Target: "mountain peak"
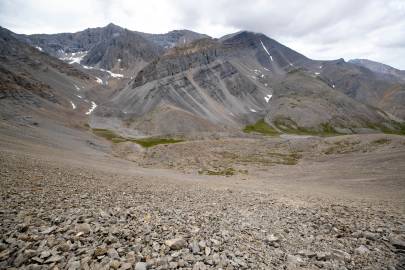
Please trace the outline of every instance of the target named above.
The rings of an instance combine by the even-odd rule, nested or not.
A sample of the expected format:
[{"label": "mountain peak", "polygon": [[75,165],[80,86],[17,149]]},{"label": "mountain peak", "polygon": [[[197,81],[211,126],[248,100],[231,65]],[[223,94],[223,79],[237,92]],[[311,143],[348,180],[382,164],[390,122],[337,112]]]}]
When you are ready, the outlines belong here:
[{"label": "mountain peak", "polygon": [[115,24],[111,22],[104,27],[102,28],[111,29],[125,29],[123,28],[122,27]]}]

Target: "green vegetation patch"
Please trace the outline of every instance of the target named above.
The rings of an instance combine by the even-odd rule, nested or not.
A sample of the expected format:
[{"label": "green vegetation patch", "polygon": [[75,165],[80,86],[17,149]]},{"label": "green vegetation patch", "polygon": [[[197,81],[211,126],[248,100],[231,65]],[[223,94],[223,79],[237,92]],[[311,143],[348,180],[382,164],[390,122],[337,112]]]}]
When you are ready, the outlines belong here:
[{"label": "green vegetation patch", "polygon": [[248,155],[239,159],[239,162],[246,163],[252,163],[262,165],[269,165],[267,166],[276,165],[296,165],[302,157],[301,154],[294,152],[288,153],[268,152],[265,154],[260,154]]},{"label": "green vegetation patch", "polygon": [[342,135],[336,131],[331,124],[327,123],[323,123],[321,124],[319,129],[312,129],[304,128],[299,126],[291,119],[287,117],[281,117],[274,120],[274,125],[280,130],[286,133],[293,134],[301,135],[305,135],[324,136],[324,137],[331,136]]},{"label": "green vegetation patch", "polygon": [[149,137],[151,138],[137,139],[136,139],[131,140],[137,143],[146,148],[161,144],[170,144],[182,142],[184,141],[179,139],[165,138],[159,138]]},{"label": "green vegetation patch", "polygon": [[215,176],[231,176],[236,174],[236,170],[233,168],[217,168],[219,169],[211,170],[207,170],[209,169],[203,170],[199,170],[198,172],[199,174],[203,174]]},{"label": "green vegetation patch", "polygon": [[114,141],[114,139],[125,139],[120,136],[116,134],[112,131],[107,129],[92,129],[93,133],[108,140]]},{"label": "green vegetation patch", "polygon": [[118,143],[127,142],[127,141],[136,143],[146,148],[152,147],[161,144],[171,144],[176,143],[184,141],[179,139],[168,138],[152,137],[139,139],[127,138],[118,135],[112,131],[107,129],[92,129],[92,130],[95,134],[108,140],[109,140],[114,143]]},{"label": "green vegetation patch", "polygon": [[[364,123],[367,128],[376,130],[386,134],[405,135],[405,123],[392,120],[391,120],[384,123],[376,123],[366,122]],[[381,111],[384,115],[386,113],[382,111]]]},{"label": "green vegetation patch", "polygon": [[372,141],[373,145],[374,144],[382,145],[387,144],[391,142],[391,140],[386,138],[382,138]]},{"label": "green vegetation patch", "polygon": [[262,119],[251,125],[248,125],[242,130],[246,133],[252,133],[252,132],[256,133],[260,133],[265,135],[274,136],[279,134],[279,133],[265,122],[264,119]]}]

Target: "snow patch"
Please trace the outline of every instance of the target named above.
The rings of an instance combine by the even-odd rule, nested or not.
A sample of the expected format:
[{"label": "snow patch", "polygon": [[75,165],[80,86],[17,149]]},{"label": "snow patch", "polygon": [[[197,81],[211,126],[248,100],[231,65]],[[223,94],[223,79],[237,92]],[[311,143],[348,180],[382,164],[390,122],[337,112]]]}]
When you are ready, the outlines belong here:
[{"label": "snow patch", "polygon": [[322,69],[324,67],[321,65],[320,64],[319,69]]},{"label": "snow patch", "polygon": [[42,52],[43,52],[43,49],[40,47],[39,46],[35,46],[36,49]]},{"label": "snow patch", "polygon": [[79,51],[81,52],[68,53],[64,53],[64,56],[60,58],[60,59],[69,63],[70,64],[76,63],[80,64],[80,63],[85,56],[87,55],[88,51]]},{"label": "snow patch", "polygon": [[264,98],[267,104],[269,102],[272,97],[272,96],[273,95],[269,94],[264,97]]},{"label": "snow patch", "polygon": [[112,77],[117,78],[121,78],[125,76],[123,74],[119,74],[111,72],[111,71],[100,68],[98,69],[101,71],[106,72]]},{"label": "snow patch", "polygon": [[74,111],[76,109],[76,105],[71,101],[70,102],[71,104]]},{"label": "snow patch", "polygon": [[75,83],[74,85],[75,89],[78,91],[80,91],[80,89]]},{"label": "snow patch", "polygon": [[319,72],[315,72],[315,76],[316,74],[317,76],[321,74]]},{"label": "snow patch", "polygon": [[333,83],[332,88],[335,88],[335,84],[334,85]]},{"label": "snow patch", "polygon": [[265,68],[264,69],[264,70],[269,71],[271,71],[269,69]]},{"label": "snow patch", "polygon": [[122,78],[125,76],[122,74],[114,73],[110,71],[107,70],[106,73],[107,71],[110,75],[111,76],[115,78]]},{"label": "snow patch", "polygon": [[250,111],[253,112],[258,112],[255,110],[250,108]]},{"label": "snow patch", "polygon": [[269,52],[267,48],[265,46],[261,40],[260,41],[262,46],[265,51],[269,56],[271,61],[273,61],[273,57],[272,56]]},{"label": "snow patch", "polygon": [[82,99],[84,98],[80,95],[75,95],[79,98]]},{"label": "snow patch", "polygon": [[85,114],[88,115],[92,113],[97,106],[97,104],[93,101],[91,101],[92,106],[91,107]]},{"label": "snow patch", "polygon": [[96,77],[96,79],[97,83],[102,84],[103,84],[103,80],[98,77]]}]

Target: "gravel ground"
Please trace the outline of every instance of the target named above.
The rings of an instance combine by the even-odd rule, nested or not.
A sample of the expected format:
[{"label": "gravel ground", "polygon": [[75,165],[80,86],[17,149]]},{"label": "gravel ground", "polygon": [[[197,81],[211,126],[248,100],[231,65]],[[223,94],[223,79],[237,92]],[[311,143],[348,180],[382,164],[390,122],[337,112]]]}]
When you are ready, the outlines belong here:
[{"label": "gravel ground", "polygon": [[112,163],[102,167],[89,165],[91,161],[72,163],[45,160],[39,157],[2,151],[0,157],[0,269],[229,269],[405,269],[405,220],[402,207],[392,201],[340,200],[311,196],[307,198],[281,195],[268,189],[259,190],[248,187],[255,182],[239,185],[225,184],[233,178],[220,177],[221,184],[200,180],[166,181],[161,178],[128,172],[119,173]]}]

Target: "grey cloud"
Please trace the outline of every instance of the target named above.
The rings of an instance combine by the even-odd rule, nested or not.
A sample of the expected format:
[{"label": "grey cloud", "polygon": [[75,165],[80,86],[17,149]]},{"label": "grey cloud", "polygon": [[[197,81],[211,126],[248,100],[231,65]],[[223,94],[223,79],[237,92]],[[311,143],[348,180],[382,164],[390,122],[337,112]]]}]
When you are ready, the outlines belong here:
[{"label": "grey cloud", "polygon": [[207,0],[201,1],[177,0],[170,1],[160,0],[151,1],[143,0],[134,1],[130,0],[73,0],[69,1],[35,0],[0,0],[0,24],[14,31],[28,33],[77,31],[88,27],[103,26],[111,21],[129,29],[150,32],[165,32],[172,29],[185,28],[206,33],[215,37],[239,30],[249,30],[263,33],[312,58],[319,59],[354,58],[365,57],[384,62],[399,68],[405,69],[405,0],[372,0],[364,1],[342,0],[249,0]]}]

